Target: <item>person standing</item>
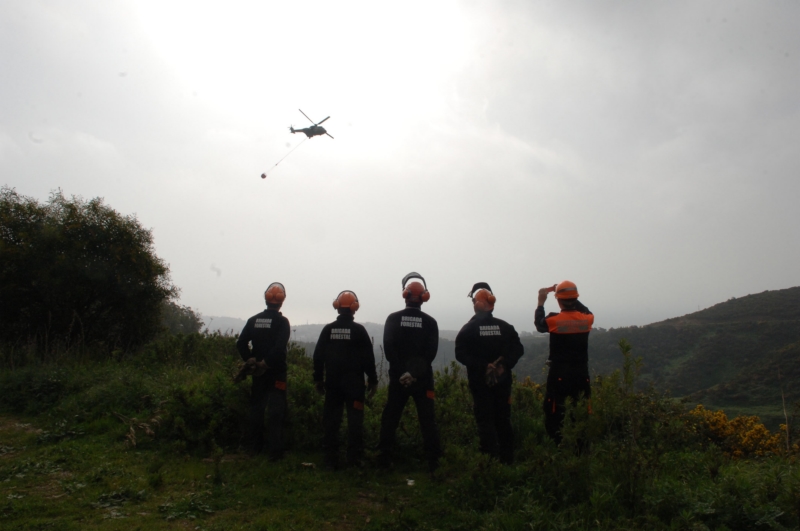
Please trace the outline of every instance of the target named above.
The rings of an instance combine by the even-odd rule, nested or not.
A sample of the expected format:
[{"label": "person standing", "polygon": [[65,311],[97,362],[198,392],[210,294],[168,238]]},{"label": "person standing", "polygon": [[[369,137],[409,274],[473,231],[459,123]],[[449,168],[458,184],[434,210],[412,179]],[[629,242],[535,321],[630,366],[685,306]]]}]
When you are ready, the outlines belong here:
[{"label": "person standing", "polygon": [[267,410],[268,445],[269,455],[272,460],[282,459],[284,450],[283,427],[287,407],[286,396],[287,366],[286,361],[287,346],[290,336],[290,322],[279,311],[286,297],[286,292],[282,283],[276,282],[269,285],[264,295],[267,309],[249,319],[237,340],[236,347],[242,359],[247,363],[256,367],[252,377],[250,404],[251,450],[254,454],[262,453],[264,445],[264,414]]},{"label": "person standing", "polygon": [[471,297],[475,314],[461,329],[456,337],[455,356],[458,361],[466,366],[469,386],[474,402],[474,413],[478,429],[481,452],[491,455],[506,464],[512,464],[514,455],[513,442],[513,429],[511,423],[511,396],[512,380],[511,371],[524,353],[524,348],[514,327],[508,323],[492,316],[496,298],[487,282],[475,283],[467,296]]},{"label": "person standing", "polygon": [[360,466],[363,455],[363,423],[365,396],[364,375],[368,378],[369,397],[373,396],[377,388],[377,377],[372,343],[366,329],[360,324],[354,322],[354,313],[359,309],[359,300],[353,291],[342,291],[332,303],[339,315],[335,321],[322,328],[313,356],[314,370],[313,378],[318,392],[325,395],[323,415],[325,466],[337,470],[339,462],[339,432],[343,415],[343,407],[347,412],[348,441],[347,452],[347,465]]},{"label": "person standing", "polygon": [[441,452],[441,447],[434,406],[435,395],[432,363],[438,351],[439,334],[436,320],[421,310],[421,305],[429,300],[430,296],[425,279],[415,271],[402,278],[402,293],[406,306],[403,310],[390,314],[385,321],[383,342],[386,358],[389,363],[389,381],[387,402],[382,414],[379,446],[379,463],[387,467],[391,462],[399,422],[409,397],[413,398],[417,411],[430,471],[436,470]]},{"label": "person standing", "polygon": [[[593,314],[578,299],[579,295],[576,284],[566,280],[556,285],[540,289],[538,293],[538,305],[535,312],[535,326],[538,332],[550,334],[549,372],[547,377],[546,392],[544,403],[545,425],[548,434],[557,445],[562,439],[561,429],[564,420],[566,399],[571,398],[576,401],[582,397],[591,398],[590,378],[588,368],[588,339],[594,320]],[[561,312],[545,315],[544,305],[549,292],[554,292]],[[588,407],[591,412],[590,401]]]}]

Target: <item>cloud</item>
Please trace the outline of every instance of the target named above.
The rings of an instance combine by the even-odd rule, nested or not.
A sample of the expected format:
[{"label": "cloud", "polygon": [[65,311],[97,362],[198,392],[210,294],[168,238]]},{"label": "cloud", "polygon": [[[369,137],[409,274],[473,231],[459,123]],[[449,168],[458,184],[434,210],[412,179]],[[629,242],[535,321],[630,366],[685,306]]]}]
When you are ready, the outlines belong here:
[{"label": "cloud", "polygon": [[[208,314],[244,317],[259,309],[264,287],[275,279],[285,282],[291,294],[285,311],[299,321],[332,319],[331,300],[341,289],[355,289],[363,303],[360,318],[380,322],[401,303],[396,281],[413,269],[428,279],[433,297],[427,307],[444,328],[456,328],[471,315],[466,292],[475,281],[489,281],[498,293],[498,315],[530,331],[536,289],[566,278],[576,281],[602,327],[647,323],[748,293],[797,285],[798,238],[798,106],[800,37],[793,26],[800,8],[790,3],[707,2],[637,3],[481,2],[389,5],[361,2],[268,4],[232,3],[11,4],[0,7],[0,52],[9,81],[0,87],[0,170],[19,192],[44,198],[55,187],[86,197],[103,196],[110,205],[153,228],[158,252],[169,262],[185,303]],[[285,129],[306,122],[297,109],[325,122],[335,139],[314,138],[301,145],[263,180],[259,176],[302,140]]]}]

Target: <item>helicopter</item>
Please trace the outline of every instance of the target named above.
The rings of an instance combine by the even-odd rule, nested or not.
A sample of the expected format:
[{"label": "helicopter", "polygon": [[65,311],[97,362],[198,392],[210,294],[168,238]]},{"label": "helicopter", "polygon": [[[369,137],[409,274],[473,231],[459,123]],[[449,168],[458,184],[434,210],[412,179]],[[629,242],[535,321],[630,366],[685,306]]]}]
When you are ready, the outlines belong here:
[{"label": "helicopter", "polygon": [[325,134],[333,139],[333,137],[327,132],[325,128],[319,125],[324,122],[330,118],[330,116],[315,124],[301,109],[298,109],[313,125],[309,127],[301,129],[296,129],[291,126],[289,127],[291,133],[303,133],[309,138],[315,136],[319,136]]}]

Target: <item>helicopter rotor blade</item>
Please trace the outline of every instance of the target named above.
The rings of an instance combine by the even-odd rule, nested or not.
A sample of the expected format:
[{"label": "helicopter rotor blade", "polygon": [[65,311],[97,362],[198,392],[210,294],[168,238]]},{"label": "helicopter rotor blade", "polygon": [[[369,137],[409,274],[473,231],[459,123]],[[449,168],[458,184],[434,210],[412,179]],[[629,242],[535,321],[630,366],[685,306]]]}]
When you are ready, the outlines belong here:
[{"label": "helicopter rotor blade", "polygon": [[333,139],[335,138],[333,136],[328,133],[326,131],[326,135]]},{"label": "helicopter rotor blade", "polygon": [[313,120],[312,120],[300,109],[298,109],[304,117],[305,116],[312,124],[314,124]]},{"label": "helicopter rotor blade", "polygon": [[319,125],[323,123],[331,117],[329,116],[325,118],[321,121],[314,125]]}]

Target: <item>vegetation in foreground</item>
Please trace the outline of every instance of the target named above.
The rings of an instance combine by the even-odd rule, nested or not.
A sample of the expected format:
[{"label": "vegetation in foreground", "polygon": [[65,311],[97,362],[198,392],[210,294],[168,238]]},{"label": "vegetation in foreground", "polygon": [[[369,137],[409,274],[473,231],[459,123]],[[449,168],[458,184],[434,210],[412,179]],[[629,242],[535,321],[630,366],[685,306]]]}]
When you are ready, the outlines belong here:
[{"label": "vegetation in foreground", "polygon": [[[590,337],[591,366],[593,371],[607,375],[620,366],[617,344],[621,337],[631,341],[644,361],[640,382],[642,386],[652,385],[661,390],[669,390],[673,396],[683,396],[707,406],[724,409],[728,414],[758,414],[767,425],[774,429],[785,422],[782,407],[783,399],[790,405],[800,399],[800,286],[734,298],[697,312],[640,327],[633,326],[605,331],[595,330]],[[537,368],[544,362],[542,357],[530,367]]]},{"label": "vegetation in foreground", "polygon": [[[541,388],[528,380],[515,383],[513,411],[517,442],[516,465],[505,467],[479,454],[468,388],[457,365],[440,372],[437,379],[437,414],[447,452],[435,479],[428,477],[413,405],[407,408],[399,435],[402,457],[389,472],[368,467],[327,473],[314,465],[320,460],[322,398],[315,393],[311,379],[311,361],[297,345],[290,350],[288,434],[291,450],[285,460],[275,463],[242,454],[249,387],[230,381],[238,359],[232,338],[219,335],[166,335],[144,346],[136,356],[93,363],[34,364],[0,373],[0,526],[4,529],[573,529],[797,529],[800,521],[800,469],[795,460],[798,450],[786,431],[772,434],[753,418],[728,419],[722,413],[686,406],[654,393],[635,391],[636,362],[623,342],[623,371],[595,381],[591,416],[585,404],[576,404],[565,428],[565,444],[557,449],[544,434]],[[367,438],[375,444],[385,392],[383,388],[366,411]]]}]

